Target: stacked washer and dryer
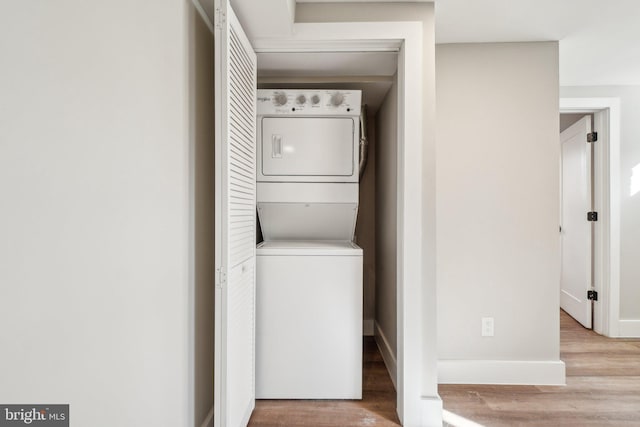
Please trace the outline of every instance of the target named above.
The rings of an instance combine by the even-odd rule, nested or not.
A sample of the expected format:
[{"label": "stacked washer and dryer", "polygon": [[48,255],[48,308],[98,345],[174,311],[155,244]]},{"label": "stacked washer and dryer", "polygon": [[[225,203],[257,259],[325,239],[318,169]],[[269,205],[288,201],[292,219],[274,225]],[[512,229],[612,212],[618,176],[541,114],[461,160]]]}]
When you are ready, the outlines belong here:
[{"label": "stacked washer and dryer", "polygon": [[361,91],[313,90],[258,90],[257,119],[257,211],[264,241],[257,245],[256,311],[256,397],[264,399],[360,399],[362,395],[362,249],[353,243],[358,207],[360,140],[359,136]]}]

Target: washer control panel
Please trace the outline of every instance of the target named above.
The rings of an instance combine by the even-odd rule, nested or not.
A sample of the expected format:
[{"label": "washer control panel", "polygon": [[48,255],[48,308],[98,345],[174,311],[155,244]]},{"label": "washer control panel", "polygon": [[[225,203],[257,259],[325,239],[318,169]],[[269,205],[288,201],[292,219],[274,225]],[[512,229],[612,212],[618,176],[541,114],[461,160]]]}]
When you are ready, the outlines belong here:
[{"label": "washer control panel", "polygon": [[361,90],[312,90],[302,89],[298,90],[292,89],[257,89],[257,115],[330,115],[359,116],[361,103]]}]

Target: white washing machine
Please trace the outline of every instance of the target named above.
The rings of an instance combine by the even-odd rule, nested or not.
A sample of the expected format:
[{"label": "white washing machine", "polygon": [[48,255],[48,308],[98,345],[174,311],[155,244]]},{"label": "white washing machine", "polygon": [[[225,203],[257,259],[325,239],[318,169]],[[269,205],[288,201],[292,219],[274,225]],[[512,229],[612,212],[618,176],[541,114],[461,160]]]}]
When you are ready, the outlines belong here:
[{"label": "white washing machine", "polygon": [[257,248],[256,290],[256,397],[266,399],[361,399],[362,392],[362,250],[353,243],[358,208],[360,91],[296,90],[258,90],[257,145],[257,210],[264,240]]},{"label": "white washing machine", "polygon": [[256,398],[281,399],[362,399],[362,249],[350,242],[312,241],[273,241],[261,243],[257,248],[256,331]]}]

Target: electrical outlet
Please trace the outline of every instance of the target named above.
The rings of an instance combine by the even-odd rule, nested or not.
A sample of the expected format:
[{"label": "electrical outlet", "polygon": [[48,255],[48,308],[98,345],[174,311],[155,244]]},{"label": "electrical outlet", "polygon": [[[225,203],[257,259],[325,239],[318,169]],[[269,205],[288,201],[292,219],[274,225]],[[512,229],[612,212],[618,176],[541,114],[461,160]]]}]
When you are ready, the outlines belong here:
[{"label": "electrical outlet", "polygon": [[483,317],[482,320],[482,324],[481,335],[484,337],[490,337],[494,336],[494,318],[492,317]]}]

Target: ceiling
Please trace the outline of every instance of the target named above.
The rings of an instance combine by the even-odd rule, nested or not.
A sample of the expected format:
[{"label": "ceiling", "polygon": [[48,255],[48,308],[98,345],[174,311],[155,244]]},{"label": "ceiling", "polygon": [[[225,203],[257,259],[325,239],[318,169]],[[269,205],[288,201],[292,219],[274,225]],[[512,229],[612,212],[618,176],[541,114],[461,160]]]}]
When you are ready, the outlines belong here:
[{"label": "ceiling", "polygon": [[[560,82],[561,86],[584,85],[640,85],[640,0],[437,0],[435,4],[436,10],[436,43],[508,42],[529,41],[559,41],[560,59]],[[291,14],[291,0],[261,0],[260,3],[270,3],[283,12],[279,15]],[[255,9],[255,0],[231,0],[236,9],[246,5],[249,9],[248,15]],[[368,1],[364,0],[294,0],[298,3],[311,2],[327,2]],[[212,11],[213,0],[201,0],[205,10]],[[265,21],[264,15],[255,13],[257,19]]]},{"label": "ceiling", "polygon": [[640,1],[634,0],[437,0],[435,4],[436,10],[436,43],[487,42],[531,41],[559,40],[560,86],[583,85],[640,85]]}]

